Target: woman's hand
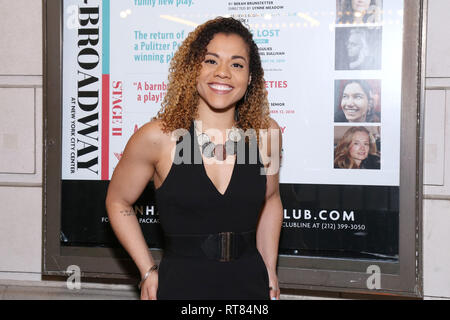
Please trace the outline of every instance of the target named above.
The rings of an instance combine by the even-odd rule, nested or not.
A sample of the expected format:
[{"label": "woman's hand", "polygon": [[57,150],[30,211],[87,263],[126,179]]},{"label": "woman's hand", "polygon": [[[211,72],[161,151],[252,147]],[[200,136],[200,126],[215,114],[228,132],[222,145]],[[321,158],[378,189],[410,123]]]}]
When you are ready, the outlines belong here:
[{"label": "woman's hand", "polygon": [[280,298],[280,291],[278,282],[278,278],[275,272],[271,272],[270,274],[269,272],[269,279],[270,295],[270,299],[273,300],[279,300]]},{"label": "woman's hand", "polygon": [[141,285],[141,294],[140,299],[143,300],[156,300],[158,285],[158,273],[157,271],[153,271],[148,277]]}]

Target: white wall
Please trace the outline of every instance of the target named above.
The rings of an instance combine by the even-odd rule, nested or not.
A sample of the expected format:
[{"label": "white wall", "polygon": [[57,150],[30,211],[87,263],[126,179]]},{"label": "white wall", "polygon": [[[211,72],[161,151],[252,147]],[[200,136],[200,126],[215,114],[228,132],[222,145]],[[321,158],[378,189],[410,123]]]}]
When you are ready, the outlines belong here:
[{"label": "white wall", "polygon": [[[38,0],[0,0],[0,43],[0,120],[0,279],[40,280],[42,255],[42,57],[42,2]],[[429,0],[429,10],[427,44],[426,95],[424,206],[423,248],[424,252],[424,293],[426,297],[441,297],[450,298],[450,219],[450,22],[447,15],[450,10],[450,0]]]},{"label": "white wall", "polygon": [[0,204],[0,279],[12,279],[41,280],[42,225],[42,73],[42,4],[40,0],[0,0],[0,43]]},{"label": "white wall", "polygon": [[429,297],[443,297],[450,298],[450,163],[450,22],[448,13],[450,12],[450,0],[429,0],[427,40],[426,95],[425,112],[424,196],[423,214],[424,288],[424,296]]}]

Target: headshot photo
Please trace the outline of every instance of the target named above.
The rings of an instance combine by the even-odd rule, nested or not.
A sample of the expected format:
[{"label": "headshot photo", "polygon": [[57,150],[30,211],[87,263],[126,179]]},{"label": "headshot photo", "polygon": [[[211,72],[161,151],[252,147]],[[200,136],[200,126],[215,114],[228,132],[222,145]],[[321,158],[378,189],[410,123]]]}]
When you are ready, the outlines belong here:
[{"label": "headshot photo", "polygon": [[354,123],[379,123],[381,118],[381,108],[380,104],[381,98],[381,80],[335,80],[335,98],[334,121],[337,123],[353,122]]},{"label": "headshot photo", "polygon": [[357,24],[382,23],[382,16],[383,0],[337,0],[336,4],[337,10],[336,24]]},{"label": "headshot photo", "polygon": [[339,28],[336,28],[336,51],[335,62],[336,70],[381,70],[382,37],[382,28],[380,27],[375,28],[359,27],[343,27]]},{"label": "headshot photo", "polygon": [[335,126],[334,149],[334,169],[363,169],[378,170],[381,168],[380,163],[380,149],[381,145],[380,140],[380,126],[371,127],[357,126],[359,127]]}]

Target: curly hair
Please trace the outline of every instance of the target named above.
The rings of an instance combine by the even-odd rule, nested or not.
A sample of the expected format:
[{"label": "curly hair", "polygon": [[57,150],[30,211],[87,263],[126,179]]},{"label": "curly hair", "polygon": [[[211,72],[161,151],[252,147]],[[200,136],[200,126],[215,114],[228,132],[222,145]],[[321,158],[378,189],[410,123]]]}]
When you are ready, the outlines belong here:
[{"label": "curly hair", "polygon": [[167,92],[160,109],[155,118],[162,120],[163,132],[169,132],[183,128],[188,130],[192,121],[197,115],[197,107],[199,100],[199,95],[197,91],[197,79],[200,73],[206,52],[206,47],[216,34],[220,33],[229,34],[235,34],[241,37],[248,46],[250,61],[249,66],[251,78],[245,97],[235,104],[239,114],[236,125],[243,130],[254,129],[259,137],[259,130],[269,128],[269,108],[263,70],[257,46],[250,31],[238,20],[231,18],[218,17],[199,26],[189,34],[172,58],[169,70],[169,82]]},{"label": "curly hair", "polygon": [[360,126],[361,127],[352,127],[347,130],[339,142],[335,149],[335,153],[334,168],[355,169],[359,168],[358,164],[349,156],[353,137],[355,133],[359,132],[363,132],[367,134],[369,138],[369,155],[378,155],[377,150],[375,139],[371,133],[364,127]]}]

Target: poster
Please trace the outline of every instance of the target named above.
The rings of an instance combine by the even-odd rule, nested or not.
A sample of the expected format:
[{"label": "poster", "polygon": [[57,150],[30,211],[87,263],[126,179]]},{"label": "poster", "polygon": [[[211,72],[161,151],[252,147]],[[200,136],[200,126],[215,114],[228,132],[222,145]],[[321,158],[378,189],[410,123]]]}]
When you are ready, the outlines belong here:
[{"label": "poster", "polygon": [[[352,256],[367,252],[396,259],[398,252],[398,190],[399,186],[403,8],[403,0],[373,0],[367,1],[333,0],[212,1],[202,0],[65,0],[63,16],[63,116],[62,138],[63,222],[63,243],[91,243],[95,245],[108,245],[113,239],[101,238],[99,229],[108,228],[106,213],[103,208],[73,209],[70,204],[73,195],[87,189],[106,195],[107,184],[130,136],[157,113],[166,91],[168,70],[171,58],[186,36],[198,25],[217,16],[232,16],[244,22],[252,32],[260,50],[269,98],[271,115],[280,125],[283,136],[283,154],[280,178],[284,217],[280,251],[289,254],[328,254],[333,251]],[[143,206],[141,224],[151,234],[158,233],[158,215],[150,188],[137,206]],[[75,232],[72,225],[83,215],[96,227]],[[349,141],[356,139],[359,147],[348,148]],[[158,246],[160,241],[154,237],[150,244]],[[89,216],[84,212],[93,210],[97,213]]]}]

